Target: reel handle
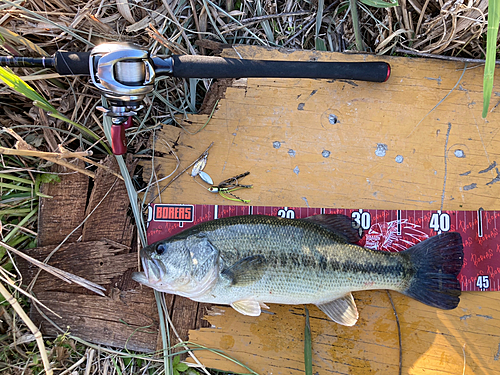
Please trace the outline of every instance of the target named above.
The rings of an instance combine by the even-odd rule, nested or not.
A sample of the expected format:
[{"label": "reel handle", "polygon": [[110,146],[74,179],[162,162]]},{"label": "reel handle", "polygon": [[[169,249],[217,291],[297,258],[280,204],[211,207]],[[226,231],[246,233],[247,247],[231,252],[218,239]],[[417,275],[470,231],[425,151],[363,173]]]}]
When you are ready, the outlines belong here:
[{"label": "reel handle", "polygon": [[132,117],[128,117],[126,121],[120,124],[116,123],[111,126],[111,143],[113,154],[118,155],[124,155],[127,151],[126,143],[125,130],[132,126]]}]

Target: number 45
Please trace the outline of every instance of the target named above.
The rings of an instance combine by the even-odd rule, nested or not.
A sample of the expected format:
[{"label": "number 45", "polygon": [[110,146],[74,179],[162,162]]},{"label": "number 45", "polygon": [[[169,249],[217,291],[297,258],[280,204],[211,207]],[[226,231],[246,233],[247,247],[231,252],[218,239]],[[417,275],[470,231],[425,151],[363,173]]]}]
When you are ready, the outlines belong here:
[{"label": "number 45", "polygon": [[477,279],[476,286],[481,289],[488,289],[490,286],[489,276],[478,276]]}]

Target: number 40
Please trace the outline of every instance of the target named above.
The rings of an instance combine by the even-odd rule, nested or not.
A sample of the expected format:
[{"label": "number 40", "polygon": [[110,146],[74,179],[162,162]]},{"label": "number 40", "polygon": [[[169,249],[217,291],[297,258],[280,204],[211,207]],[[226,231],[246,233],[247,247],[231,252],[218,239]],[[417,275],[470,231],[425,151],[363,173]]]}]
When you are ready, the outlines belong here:
[{"label": "number 40", "polygon": [[450,218],[449,214],[445,213],[437,212],[439,213],[433,213],[431,217],[430,224],[429,223],[430,228],[437,232],[446,232],[450,230]]}]

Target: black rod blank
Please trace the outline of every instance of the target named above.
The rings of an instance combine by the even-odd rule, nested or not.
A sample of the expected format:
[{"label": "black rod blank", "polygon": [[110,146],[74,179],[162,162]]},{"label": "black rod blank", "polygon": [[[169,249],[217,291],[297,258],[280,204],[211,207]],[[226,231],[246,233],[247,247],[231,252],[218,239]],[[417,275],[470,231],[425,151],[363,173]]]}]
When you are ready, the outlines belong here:
[{"label": "black rod blank", "polygon": [[59,51],[52,57],[39,57],[35,58],[25,57],[8,57],[0,56],[0,65],[12,67],[31,67],[54,68],[61,75],[90,75],[89,59],[90,57],[90,52],[75,52]]},{"label": "black rod blank", "polygon": [[0,56],[0,65],[4,66],[15,67],[41,67],[50,68],[54,67],[54,58],[50,57],[33,58],[27,57],[10,57]]}]

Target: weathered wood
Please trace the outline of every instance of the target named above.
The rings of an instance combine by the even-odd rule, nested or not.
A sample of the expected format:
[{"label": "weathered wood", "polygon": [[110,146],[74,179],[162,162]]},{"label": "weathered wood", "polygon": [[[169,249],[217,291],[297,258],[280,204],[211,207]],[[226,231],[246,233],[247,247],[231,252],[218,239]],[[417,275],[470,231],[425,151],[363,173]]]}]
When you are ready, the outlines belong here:
[{"label": "weathered wood", "polygon": [[[51,312],[43,311],[59,326],[86,340],[101,344],[141,351],[154,351],[162,348],[161,337],[158,332],[158,319],[153,290],[139,285],[131,279],[132,272],[137,270],[138,260],[135,245],[132,241],[134,228],[128,214],[129,202],[124,183],[104,170],[98,169],[86,211],[88,178],[84,177],[87,184],[83,185],[78,178],[64,179],[58,185],[44,187],[58,199],[49,200],[42,206],[40,220],[42,242],[57,246],[69,232],[86,220],[83,226],[52,257],[49,264],[88,279],[106,287],[106,298],[97,296],[79,286],[67,284],[43,271],[38,278],[33,290],[38,299],[62,317],[56,317]],[[199,309],[197,303],[183,298],[166,295],[166,303],[170,316],[182,340],[188,340],[188,330],[201,327],[205,309]],[[33,320],[40,325],[44,334],[55,335],[62,333],[57,330],[40,315],[37,309],[33,307],[31,315]],[[20,260],[21,270],[25,283],[29,283],[38,269]],[[51,246],[29,250],[28,254],[42,261],[55,247]],[[44,231],[52,221],[57,224],[58,235],[53,237]],[[116,172],[118,168],[115,158],[108,158],[104,163]],[[81,236],[84,242],[72,243]],[[179,341],[172,339],[174,344]]]},{"label": "weathered wood", "polygon": [[[251,172],[244,182],[255,185],[253,189],[237,192],[254,205],[388,209],[500,210],[500,190],[498,166],[500,159],[499,111],[495,106],[485,120],[481,118],[482,88],[482,67],[464,71],[464,64],[419,59],[380,57],[314,52],[269,50],[247,46],[236,46],[240,57],[278,60],[387,61],[392,65],[392,77],[385,83],[292,79],[244,79],[235,81],[223,94],[211,119],[201,132],[190,135],[175,127],[165,126],[156,143],[156,150],[169,152],[164,143],[176,144],[175,150],[182,163],[180,170],[196,159],[210,143],[215,142],[204,170],[217,182],[245,171]],[[465,373],[498,373],[500,330],[499,294],[491,292],[465,293],[458,308],[451,311],[439,311],[397,294],[393,294],[403,331],[403,373],[462,373],[465,359]],[[361,318],[355,327],[343,327],[330,322],[315,307],[311,307],[314,373],[396,373],[398,364],[397,332],[392,311],[385,292],[356,293]],[[190,340],[215,349],[221,349],[263,374],[303,374],[303,307],[271,305],[273,315],[264,314],[255,318],[245,317],[224,306],[222,315],[207,318],[214,327],[190,332]],[[161,201],[165,203],[210,204],[228,204],[222,197],[204,190],[186,174],[177,180],[162,194]],[[197,355],[206,366],[232,371],[243,370],[209,352],[199,351]],[[206,125],[209,115],[189,115],[179,120],[191,133]],[[177,160],[167,154],[156,160],[160,176],[170,174]],[[225,50],[224,56],[238,57],[234,51]]]},{"label": "weathered wood", "polygon": [[[158,318],[154,303],[153,291],[149,288],[142,287],[130,279],[131,273],[137,269],[137,255],[129,252],[128,247],[107,241],[90,241],[63,245],[54,255],[49,263],[53,266],[80,276],[106,287],[106,297],[99,296],[77,285],[66,283],[43,271],[39,276],[33,290],[37,298],[44,304],[62,317],[60,318],[42,308],[47,316],[63,329],[69,328],[70,333],[86,340],[101,344],[141,351],[155,351],[158,332]],[[35,323],[40,326],[45,334],[54,335],[61,334],[37,312],[33,306],[31,316]],[[19,264],[26,284],[38,272],[38,268],[21,260]],[[29,250],[27,254],[41,261],[54,249],[53,245]]]},{"label": "weathered wood", "polygon": [[174,304],[173,304],[171,316],[172,318],[172,322],[178,333],[181,339],[187,341],[188,339],[188,334],[189,330],[196,327],[197,321],[198,303],[189,299],[177,296],[175,296]]},{"label": "weathered wood", "polygon": [[[60,177],[61,181],[55,184],[42,184],[41,188],[41,192],[53,198],[40,198],[37,242],[38,246],[57,245],[70,233],[81,224],[85,217],[85,210],[87,199],[89,181],[89,177],[76,172],[70,171],[63,167],[55,164],[52,168],[53,173],[61,173]],[[82,235],[82,228],[80,228],[67,240],[71,242],[75,241]],[[74,162],[80,167],[84,167],[83,161],[77,159]]]},{"label": "weathered wood", "polygon": [[[133,234],[133,230],[130,217],[127,214],[127,210],[130,204],[124,182],[113,176],[102,169],[98,169],[87,209],[86,214],[90,216],[86,222],[83,231],[83,241],[90,241],[104,239],[104,238],[124,244],[130,245]],[[118,165],[114,157],[110,156],[103,163],[114,171],[119,171]]]},{"label": "weathered wood", "polygon": [[[132,272],[138,269],[137,249],[133,240],[134,228],[128,213],[129,202],[124,183],[103,169],[98,169],[86,211],[88,176],[85,185],[74,174],[72,179],[64,178],[60,184],[46,186],[48,194],[54,195],[54,199],[45,201],[41,206],[40,223],[42,243],[57,245],[65,238],[67,234],[86,219],[83,227],[52,256],[49,264],[82,277],[106,287],[106,297],[100,297],[77,285],[65,283],[53,276],[42,271],[33,288],[34,293],[40,301],[61,316],[60,318],[49,312],[43,312],[64,330],[68,329],[72,334],[95,343],[141,351],[155,351],[158,347],[158,315],[153,291],[149,288],[141,286],[131,279]],[[40,326],[44,334],[56,335],[61,333],[43,318],[33,305],[30,318]],[[28,254],[42,261],[56,246],[49,246],[27,250]],[[21,272],[27,285],[38,269],[20,260]],[[105,164],[117,172],[118,167],[114,157],[106,159]],[[46,231],[53,227],[52,222],[57,224],[55,236]],[[73,242],[81,235],[83,242]]]}]

